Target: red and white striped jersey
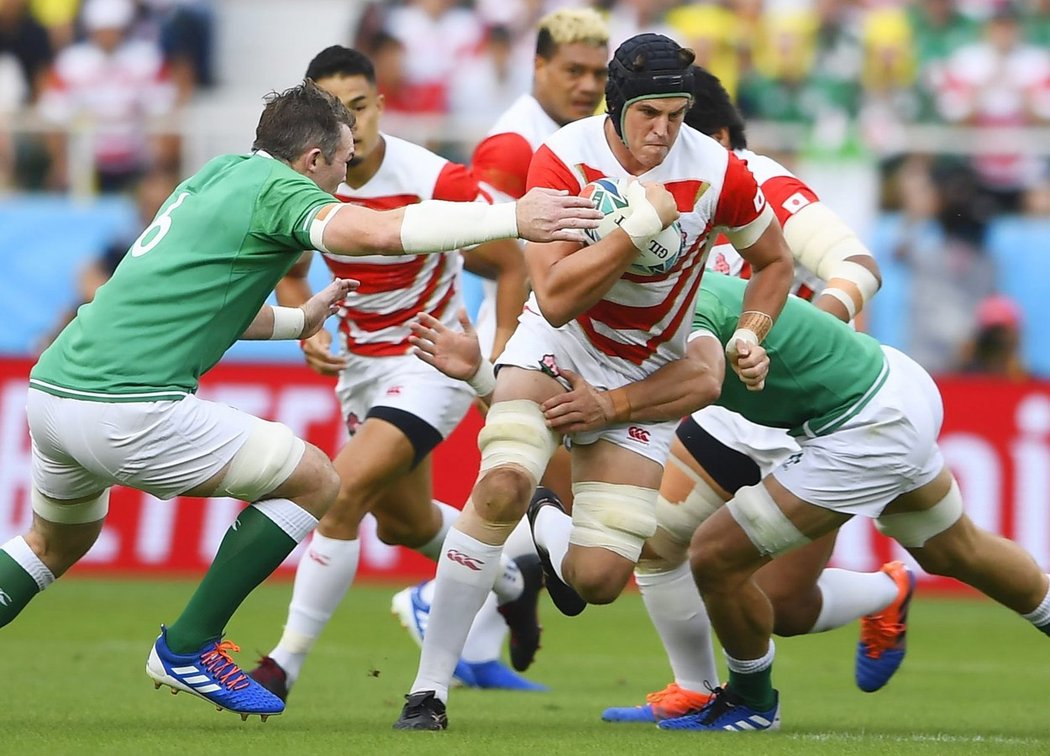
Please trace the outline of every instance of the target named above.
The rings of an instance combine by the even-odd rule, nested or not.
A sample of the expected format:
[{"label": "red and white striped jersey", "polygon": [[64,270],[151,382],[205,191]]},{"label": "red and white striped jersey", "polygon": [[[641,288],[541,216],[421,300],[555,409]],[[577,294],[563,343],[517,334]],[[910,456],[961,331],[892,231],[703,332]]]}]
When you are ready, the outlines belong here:
[{"label": "red and white striped jersey", "polygon": [[518,98],[498,120],[474,150],[471,168],[475,177],[488,192],[500,200],[516,200],[525,193],[529,168],[533,155],[546,139],[558,130],[559,126],[546,112],[531,94],[525,94]]},{"label": "red and white striped jersey", "polygon": [[[734,151],[735,155],[745,162],[755,177],[781,227],[800,209],[820,200],[814,191],[778,162],[769,157],[744,149]],[[721,273],[748,279],[751,275],[751,266],[739,254],[724,235],[720,235],[707,260],[706,267]],[[795,280],[791,293],[810,301],[824,286],[823,280],[803,266],[795,264]]]},{"label": "red and white striped jersey", "polygon": [[[625,273],[596,305],[565,326],[603,355],[619,371],[634,381],[684,354],[694,302],[715,228],[722,227],[741,231],[752,224],[768,224],[764,198],[755,179],[744,163],[710,138],[684,125],[663,163],[635,178],[662,183],[677,201],[686,249],[670,272],[649,277]],[[569,124],[551,136],[533,157],[527,187],[544,186],[578,193],[587,182],[603,177],[624,178],[629,176],[608,145],[604,130],[605,116],[595,116]],[[526,306],[539,313],[534,294]]]},{"label": "red and white striped jersey", "polygon": [[[375,255],[352,258],[322,254],[334,276],[359,280],[361,286],[347,297],[347,306],[339,311],[339,329],[348,351],[365,356],[401,355],[409,350],[410,322],[416,313],[424,311],[450,325],[455,323],[455,314],[461,303],[458,280],[463,260],[458,252],[432,254],[391,256]],[[465,166],[449,161],[418,145],[384,134],[386,152],[377,173],[363,185],[354,189],[343,182],[335,193],[340,200],[378,210],[388,210],[431,199],[454,201],[489,201]]]}]

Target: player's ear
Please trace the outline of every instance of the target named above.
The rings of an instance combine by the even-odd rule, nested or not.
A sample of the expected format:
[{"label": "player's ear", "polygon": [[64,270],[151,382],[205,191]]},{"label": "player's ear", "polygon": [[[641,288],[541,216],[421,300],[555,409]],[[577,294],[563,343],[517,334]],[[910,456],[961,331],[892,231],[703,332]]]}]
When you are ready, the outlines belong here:
[{"label": "player's ear", "polygon": [[375,98],[377,111],[382,114],[385,108],[385,95],[381,93],[378,93]]},{"label": "player's ear", "polygon": [[308,151],[305,156],[305,166],[310,171],[316,170],[324,162],[324,157],[320,148],[315,147]]}]

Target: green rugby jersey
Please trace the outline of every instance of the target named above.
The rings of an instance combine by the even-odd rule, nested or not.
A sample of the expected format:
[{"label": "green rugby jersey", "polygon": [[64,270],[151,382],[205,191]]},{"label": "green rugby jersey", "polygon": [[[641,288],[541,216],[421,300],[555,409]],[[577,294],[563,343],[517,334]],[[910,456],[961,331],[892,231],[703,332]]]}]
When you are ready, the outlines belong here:
[{"label": "green rugby jersey", "polygon": [[200,376],[212,367],[250,324],[277,283],[305,249],[310,249],[309,226],[318,208],[338,200],[282,162],[262,154],[218,156],[175,189],[154,220],[132,246],[110,279],[48,348],[31,371],[30,386],[56,395],[97,401],[145,401],[177,399],[196,390]]},{"label": "green rugby jersey", "polygon": [[[862,409],[885,381],[888,370],[880,344],[869,336],[857,332],[833,316],[794,296],[790,296],[782,312],[762,345],[769,353],[770,365],[764,389],[758,392],[748,391],[728,364],[718,404],[738,413],[754,423],[770,427],[787,428],[793,436],[818,436],[832,432]],[[746,281],[707,270],[704,275],[693,319],[693,330],[710,330],[725,346],[736,329],[741,312]]]}]

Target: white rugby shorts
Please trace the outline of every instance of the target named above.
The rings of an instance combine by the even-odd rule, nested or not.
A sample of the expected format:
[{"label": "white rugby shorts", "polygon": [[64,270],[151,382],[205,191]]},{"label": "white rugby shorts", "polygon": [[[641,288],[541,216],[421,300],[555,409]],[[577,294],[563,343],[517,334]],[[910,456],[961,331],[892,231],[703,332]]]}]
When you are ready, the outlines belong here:
[{"label": "white rugby shorts", "polygon": [[843,427],[825,436],[798,439],[800,451],[792,455],[773,472],[773,476],[791,492],[806,502],[844,514],[875,518],[897,497],[931,482],[946,464],[936,442],[944,419],[942,399],[932,378],[915,362],[895,349],[883,346],[889,372],[885,383],[865,407]]},{"label": "white rugby shorts", "polygon": [[347,367],[340,372],[335,391],[351,436],[364,421],[372,408],[381,406],[399,409],[424,421],[445,438],[454,430],[470,408],[475,395],[467,383],[446,376],[411,354],[379,357],[349,354]]},{"label": "white rugby shorts", "polygon": [[[565,329],[556,329],[540,316],[527,310],[519,318],[518,326],[497,362],[497,366],[511,366],[551,373],[563,369],[568,369],[580,375],[598,389],[614,389],[630,383],[632,379],[611,368],[603,354]],[[567,437],[570,444],[586,445],[604,440],[654,461],[662,466],[666,461],[677,423],[678,422],[636,422],[611,426],[599,431],[571,434]]]},{"label": "white rugby shorts", "polygon": [[117,483],[148,492],[160,499],[170,499],[211,479],[235,456],[250,434],[254,423],[264,422],[235,408],[189,395],[178,401],[146,402],[97,402],[58,397],[35,389],[28,390],[27,415],[32,441],[32,473],[34,486],[45,495],[59,500],[85,497]]},{"label": "white rugby shorts", "polygon": [[790,455],[800,450],[799,444],[786,430],[758,425],[738,414],[721,406],[711,405],[692,414],[691,418],[705,431],[725,446],[742,454],[753,460],[759,466],[761,477],[765,477],[787,460]]}]

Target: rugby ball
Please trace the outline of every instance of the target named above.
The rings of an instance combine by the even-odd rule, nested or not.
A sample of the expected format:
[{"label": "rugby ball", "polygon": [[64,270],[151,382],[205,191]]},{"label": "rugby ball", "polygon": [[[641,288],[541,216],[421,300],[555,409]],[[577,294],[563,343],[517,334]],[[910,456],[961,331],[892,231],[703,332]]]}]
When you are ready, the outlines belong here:
[{"label": "rugby ball", "polygon": [[[595,207],[605,215],[597,228],[583,230],[589,243],[596,243],[617,228],[620,223],[631,214],[632,209],[623,193],[629,180],[623,179],[600,178],[587,184],[582,190],[580,195],[591,199]],[[650,240],[646,250],[640,251],[628,271],[635,274],[649,276],[668,272],[677,261],[683,246],[683,236],[680,225],[677,220]]]}]

